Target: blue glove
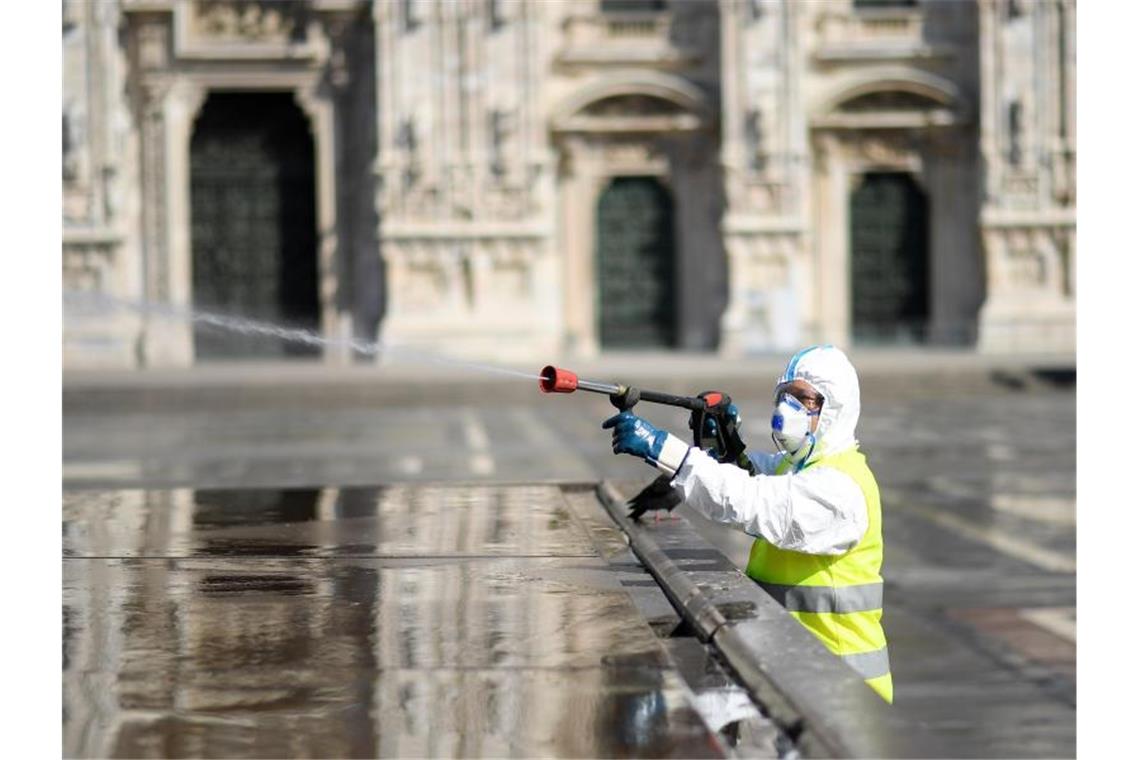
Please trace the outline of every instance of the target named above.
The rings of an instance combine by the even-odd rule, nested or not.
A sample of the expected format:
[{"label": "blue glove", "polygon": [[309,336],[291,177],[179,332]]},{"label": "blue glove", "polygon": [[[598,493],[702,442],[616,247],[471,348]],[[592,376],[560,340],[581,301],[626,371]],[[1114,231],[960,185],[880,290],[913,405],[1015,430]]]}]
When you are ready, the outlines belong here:
[{"label": "blue glove", "polygon": [[651,463],[657,461],[669,435],[668,431],[658,429],[645,420],[636,416],[628,410],[606,420],[602,425],[603,430],[613,428],[612,446],[614,454],[625,453],[641,457]]}]

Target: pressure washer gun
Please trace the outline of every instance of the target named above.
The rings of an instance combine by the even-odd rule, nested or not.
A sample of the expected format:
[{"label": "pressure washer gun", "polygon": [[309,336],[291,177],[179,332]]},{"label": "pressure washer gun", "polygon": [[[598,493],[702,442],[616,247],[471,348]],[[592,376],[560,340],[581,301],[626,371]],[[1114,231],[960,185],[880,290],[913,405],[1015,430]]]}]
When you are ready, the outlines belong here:
[{"label": "pressure washer gun", "polygon": [[[692,431],[694,445],[708,453],[720,462],[733,464],[755,475],[754,466],[745,453],[745,445],[739,435],[739,420],[729,395],[716,391],[707,391],[695,396],[681,396],[623,385],[581,379],[571,371],[548,365],[540,373],[539,387],[543,393],[570,393],[581,390],[607,395],[614,406],[621,411],[630,410],[641,401],[678,407],[690,410],[689,426]],[[673,509],[680,501],[671,485],[671,477],[666,475],[658,478],[630,501],[631,517],[636,519],[645,512],[656,509]]]}]

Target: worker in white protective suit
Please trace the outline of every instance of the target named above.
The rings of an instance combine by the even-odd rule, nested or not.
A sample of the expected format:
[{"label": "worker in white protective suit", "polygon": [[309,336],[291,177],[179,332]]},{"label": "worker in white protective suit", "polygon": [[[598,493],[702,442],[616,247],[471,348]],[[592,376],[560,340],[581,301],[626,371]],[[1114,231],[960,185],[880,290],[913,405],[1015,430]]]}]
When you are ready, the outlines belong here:
[{"label": "worker in white protective suit", "polygon": [[833,652],[855,669],[886,702],[893,701],[893,690],[886,639],[881,625],[883,584],[880,572],[883,551],[879,489],[854,436],[861,406],[857,373],[845,354],[831,345],[808,347],[793,356],[775,387],[772,432],[778,454],[747,453],[757,475],[730,463],[721,463],[708,454],[625,410],[602,425],[613,430],[613,452],[637,455],[672,477],[672,484],[688,504],[712,520],[738,527],[755,538],[746,572]]}]

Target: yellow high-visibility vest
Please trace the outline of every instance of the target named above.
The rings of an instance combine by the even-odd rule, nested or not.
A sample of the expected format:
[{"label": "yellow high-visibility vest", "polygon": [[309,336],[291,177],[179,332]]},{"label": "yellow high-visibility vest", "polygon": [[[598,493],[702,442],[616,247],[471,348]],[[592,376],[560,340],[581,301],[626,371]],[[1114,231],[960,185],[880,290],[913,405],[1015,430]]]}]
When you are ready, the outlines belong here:
[{"label": "yellow high-visibility vest", "polygon": [[[832,467],[850,476],[863,492],[868,512],[868,527],[862,539],[849,551],[841,555],[813,555],[780,549],[759,537],[753,544],[746,572],[786,608],[788,612],[865,679],[866,683],[890,704],[894,700],[886,637],[881,625],[883,584],[880,572],[883,556],[880,497],[877,484],[862,453],[853,447],[837,454],[825,455],[808,463],[805,468]],[[775,472],[783,475],[792,465],[786,457]]]}]

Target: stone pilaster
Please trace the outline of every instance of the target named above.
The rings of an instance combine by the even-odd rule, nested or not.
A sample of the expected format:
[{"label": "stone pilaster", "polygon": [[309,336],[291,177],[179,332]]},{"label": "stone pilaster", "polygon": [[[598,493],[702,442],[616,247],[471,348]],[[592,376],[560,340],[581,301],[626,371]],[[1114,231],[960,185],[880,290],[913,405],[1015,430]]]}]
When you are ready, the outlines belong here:
[{"label": "stone pilaster", "polygon": [[138,241],[131,224],[136,210],[131,137],[125,91],[126,67],[117,38],[120,13],[116,4],[69,0],[63,7],[63,64],[64,88],[62,108],[63,136],[63,285],[68,299],[64,314],[63,358],[66,367],[129,367],[135,363],[140,324],[138,315],[129,311],[84,308],[85,297],[92,295],[135,301],[140,295],[141,281]]},{"label": "stone pilaster", "polygon": [[810,320],[811,306],[804,300],[806,228],[802,203],[807,179],[803,161],[805,121],[796,108],[800,98],[800,80],[797,59],[797,4],[775,0],[758,0],[746,3],[724,0],[721,4],[722,161],[727,205],[721,227],[727,259],[728,299],[721,321],[720,353],[727,356],[788,350],[800,343]]},{"label": "stone pilaster", "polygon": [[984,0],[980,4],[980,48],[982,80],[982,146],[985,163],[985,199],[980,221],[981,239],[986,265],[986,299],[979,315],[978,348],[984,352],[1075,352],[1075,208],[1073,118],[1075,79],[1072,28],[1073,3],[1069,0],[1045,3],[1010,4]]},{"label": "stone pilaster", "polygon": [[544,4],[503,2],[490,9],[485,4],[432,1],[415,4],[380,3],[373,6],[377,56],[378,145],[376,167],[380,252],[387,274],[388,309],[380,331],[383,345],[470,355],[530,358],[556,349],[562,325],[559,305],[543,277],[557,276],[552,262],[553,204],[542,195],[551,193],[542,117],[535,94],[535,61],[529,57],[538,46]]}]

